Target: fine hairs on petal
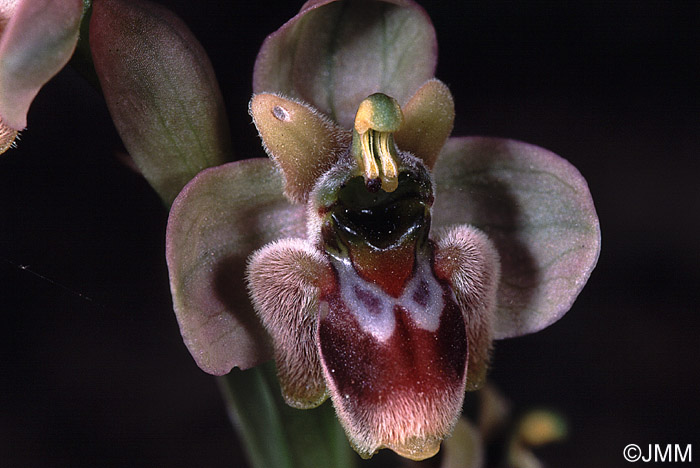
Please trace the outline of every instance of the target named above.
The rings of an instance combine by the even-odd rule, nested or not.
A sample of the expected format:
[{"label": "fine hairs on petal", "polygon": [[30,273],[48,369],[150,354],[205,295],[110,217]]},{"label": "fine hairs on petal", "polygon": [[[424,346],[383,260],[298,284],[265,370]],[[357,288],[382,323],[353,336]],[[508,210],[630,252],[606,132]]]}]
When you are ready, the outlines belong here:
[{"label": "fine hairs on petal", "polygon": [[[361,411],[357,414],[347,414],[346,408],[336,405],[335,407],[341,421],[344,425],[354,449],[364,458],[368,458],[382,448],[388,448],[407,458],[420,461],[434,456],[439,450],[444,436],[451,433],[458,418],[464,397],[464,386],[456,385],[445,393],[425,396],[417,400],[414,396],[394,395],[386,400],[383,405],[370,407],[365,412]],[[350,425],[356,421],[363,421],[363,425]]]},{"label": "fine hairs on petal", "polygon": [[500,278],[500,261],[495,247],[485,234],[472,226],[459,225],[438,231],[436,238],[435,269],[437,274],[447,280],[451,285],[466,321],[470,348],[469,353],[467,390],[475,390],[484,383],[493,336],[492,316],[496,301],[496,295]]},{"label": "fine hairs on petal", "polygon": [[465,393],[467,349],[466,327],[461,312],[453,301],[444,311],[439,329],[432,333],[412,325],[400,308],[394,309],[398,316],[396,330],[386,342],[381,342],[362,330],[346,308],[335,306],[319,323],[319,347],[324,373],[336,412],[354,449],[364,458],[368,458],[382,448],[389,448],[404,457],[416,460],[423,460],[436,454],[444,437],[450,433],[460,413]]},{"label": "fine hairs on petal", "polygon": [[11,147],[15,145],[15,140],[18,135],[18,131],[8,127],[4,124],[0,116],[0,154],[4,153],[7,150]]},{"label": "fine hairs on petal", "polygon": [[327,393],[315,341],[315,336],[318,318],[320,280],[331,275],[330,266],[324,256],[306,240],[289,238],[271,243],[251,255],[247,271],[248,286],[254,307],[263,324],[273,339],[278,374],[284,398],[289,405],[298,408],[311,408],[319,405],[326,399]]}]

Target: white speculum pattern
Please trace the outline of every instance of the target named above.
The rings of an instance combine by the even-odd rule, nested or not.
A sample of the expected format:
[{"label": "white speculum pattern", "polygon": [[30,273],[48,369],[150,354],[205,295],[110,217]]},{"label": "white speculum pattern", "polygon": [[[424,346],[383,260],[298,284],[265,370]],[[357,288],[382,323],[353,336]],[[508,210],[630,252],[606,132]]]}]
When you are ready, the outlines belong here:
[{"label": "white speculum pattern", "polygon": [[428,259],[420,258],[416,266],[415,274],[407,283],[400,297],[395,298],[387,294],[378,286],[361,278],[357,273],[348,259],[339,260],[334,259],[333,263],[338,273],[341,299],[356,319],[361,329],[383,343],[392,336],[396,327],[395,306],[402,307],[416,326],[427,331],[434,332],[439,328],[441,314],[444,307],[443,290],[433,273]]}]

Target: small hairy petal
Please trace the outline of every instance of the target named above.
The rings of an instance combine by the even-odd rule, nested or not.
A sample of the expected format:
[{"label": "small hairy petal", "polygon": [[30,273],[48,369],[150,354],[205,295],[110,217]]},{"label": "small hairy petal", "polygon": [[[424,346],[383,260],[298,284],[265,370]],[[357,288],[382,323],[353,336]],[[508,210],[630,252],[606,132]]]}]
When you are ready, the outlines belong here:
[{"label": "small hairy petal", "polygon": [[436,199],[433,211],[433,226],[437,227],[458,224],[472,225],[484,231],[497,248],[501,264],[501,279],[493,322],[495,340],[539,331],[557,320],[567,312],[582,289],[596,264],[600,250],[600,226],[587,184],[576,168],[560,157],[542,148],[517,141],[493,138],[470,137],[449,139],[442,151],[433,171],[436,184]]},{"label": "small hairy petal", "polygon": [[326,258],[305,239],[283,239],[266,246],[253,254],[248,265],[247,277],[250,294],[254,307],[264,326],[272,337],[278,374],[284,398],[289,405],[299,408],[311,408],[319,405],[326,399],[327,393],[315,341],[319,304],[319,291],[323,281],[329,281],[333,274]]},{"label": "small hairy petal", "polygon": [[341,152],[345,151],[350,142],[350,132],[340,128],[329,119],[312,107],[299,101],[290,100],[274,94],[264,93],[253,96],[250,103],[249,110],[268,154],[281,169],[285,179],[285,195],[293,202],[305,203],[317,179],[337,161]]},{"label": "small hairy petal", "polygon": [[112,118],[127,149],[143,175],[166,203],[170,204],[187,182],[203,169],[222,164],[231,159],[231,144],[224,104],[212,66],[203,48],[182,20],[164,7],[146,0],[102,0],[94,3],[90,24],[90,46],[95,68]]},{"label": "small hairy petal", "polygon": [[267,335],[249,302],[244,285],[246,262],[251,253],[268,243],[282,238],[303,236],[305,231],[304,206],[291,204],[282,194],[282,178],[272,162],[266,157],[235,162],[202,171],[180,193],[173,204],[168,221],[166,240],[166,256],[175,311],[185,343],[198,364],[203,370],[216,375],[226,374],[235,366],[244,369],[261,363],[272,357]]},{"label": "small hairy petal", "polygon": [[0,31],[2,35],[0,39],[0,119],[6,127],[16,131],[24,129],[27,124],[26,117],[31,103],[43,85],[62,69],[71,57],[77,43],[81,16],[83,11],[83,4],[81,0],[27,0],[20,2],[11,2],[3,1],[0,5]]},{"label": "small hairy petal", "polygon": [[476,390],[484,383],[487,370],[492,339],[492,316],[496,302],[496,295],[500,274],[500,265],[497,251],[485,234],[473,227],[465,225],[460,225],[438,233],[436,237],[435,270],[440,277],[448,281],[454,292],[467,324],[467,330],[470,347],[467,380],[467,390]]},{"label": "small hairy petal", "polygon": [[428,169],[432,169],[442,148],[453,129],[455,114],[454,102],[451,93],[445,84],[435,78],[424,84],[403,107],[404,121],[402,127],[394,135],[397,145],[401,150],[409,152],[422,160]]},{"label": "small hairy petal", "polygon": [[344,128],[350,128],[360,102],[373,93],[382,92],[395,98],[403,105],[419,86],[434,75],[437,58],[437,45],[435,32],[425,11],[415,2],[407,0],[365,1],[345,1],[313,0],[307,2],[299,13],[266,39],[256,59],[253,81],[254,92],[277,92],[306,101],[329,116]]}]

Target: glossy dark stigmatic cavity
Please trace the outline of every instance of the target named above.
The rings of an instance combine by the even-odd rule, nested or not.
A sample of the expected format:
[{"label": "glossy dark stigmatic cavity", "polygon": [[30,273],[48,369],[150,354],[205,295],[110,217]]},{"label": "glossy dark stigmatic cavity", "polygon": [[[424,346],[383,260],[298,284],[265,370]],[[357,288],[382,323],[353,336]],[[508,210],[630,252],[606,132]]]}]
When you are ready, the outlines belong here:
[{"label": "glossy dark stigmatic cavity", "polygon": [[353,177],[337,188],[333,197],[334,201],[330,206],[324,208],[325,213],[322,234],[325,252],[337,259],[350,259],[355,269],[362,278],[381,287],[390,295],[398,297],[411,274],[418,250],[426,250],[430,221],[430,207],[433,201],[431,183],[426,171],[405,168],[399,175],[397,189],[391,192],[369,190],[361,176]]},{"label": "glossy dark stigmatic cavity", "polygon": [[337,202],[331,207],[327,222],[332,228],[331,236],[337,236],[346,244],[362,245],[366,244],[375,250],[386,250],[403,243],[407,236],[412,236],[429,228],[429,208],[432,202],[429,185],[415,174],[404,172],[399,175],[399,187],[393,192],[389,193],[382,190],[372,191],[367,188],[362,177],[353,177],[337,193]]}]

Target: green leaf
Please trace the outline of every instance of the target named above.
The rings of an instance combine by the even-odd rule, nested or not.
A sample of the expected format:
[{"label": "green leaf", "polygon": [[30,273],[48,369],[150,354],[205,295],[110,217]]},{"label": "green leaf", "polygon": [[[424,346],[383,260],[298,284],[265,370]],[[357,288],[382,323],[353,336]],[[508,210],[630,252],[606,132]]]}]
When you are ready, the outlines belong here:
[{"label": "green leaf", "polygon": [[287,406],[281,397],[273,365],[269,363],[246,371],[234,370],[219,380],[232,420],[242,438],[252,468],[315,468],[319,467],[352,468],[358,458],[351,448],[329,402],[315,409],[301,410]]},{"label": "green leaf", "polygon": [[274,240],[285,237],[305,237],[305,206],[292,204],[282,195],[282,177],[269,159],[260,158],[231,163],[202,171],[183,190],[173,204],[168,221],[166,240],[166,254],[175,311],[186,346],[202,369],[216,375],[227,374],[233,367],[248,368],[271,358],[269,339],[253,310],[248,298],[244,274],[248,257],[253,251]]},{"label": "green leaf", "polygon": [[535,332],[554,322],[567,312],[585,284],[597,261],[600,249],[600,230],[599,223],[587,184],[576,168],[560,157],[539,147],[510,140],[474,137],[470,138],[453,138],[448,141],[435,166],[436,200],[433,211],[435,226],[467,223],[474,225],[487,233],[498,249],[502,267],[502,273],[494,325],[496,338],[505,338]]},{"label": "green leaf", "polygon": [[213,69],[205,52],[184,23],[169,10],[145,0],[102,0],[94,3],[90,26],[90,45],[94,63],[107,104],[117,129],[128,151],[145,177],[166,203],[170,204],[184,185],[202,169],[218,165],[231,159],[230,136],[223,102]]},{"label": "green leaf", "polygon": [[414,2],[405,0],[378,1],[317,0],[307,2],[299,13],[266,39],[256,60],[253,83],[254,93],[275,92],[303,100],[325,113],[345,128],[351,128],[360,101],[379,91],[395,98],[403,105],[421,85],[434,75],[437,57],[437,46],[435,32],[425,11]]}]

